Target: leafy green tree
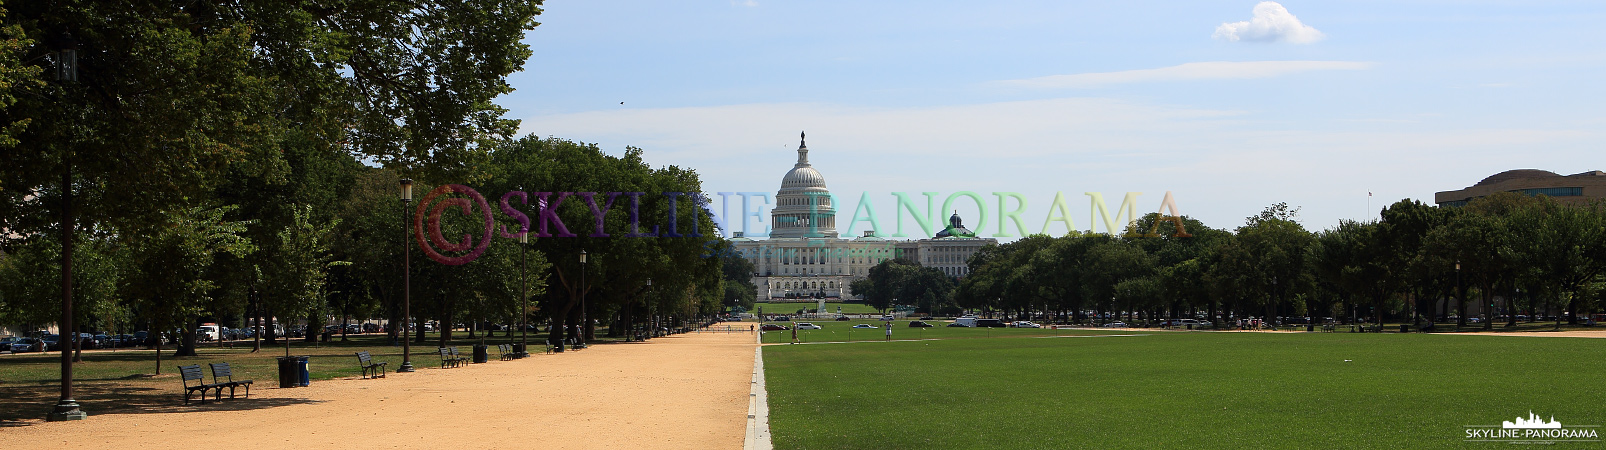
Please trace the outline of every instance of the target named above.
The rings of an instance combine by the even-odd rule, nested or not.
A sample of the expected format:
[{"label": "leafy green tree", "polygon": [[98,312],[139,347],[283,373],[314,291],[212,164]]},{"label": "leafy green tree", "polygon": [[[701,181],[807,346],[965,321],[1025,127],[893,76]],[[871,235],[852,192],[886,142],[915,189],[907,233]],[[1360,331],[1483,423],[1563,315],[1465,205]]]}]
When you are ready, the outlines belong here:
[{"label": "leafy green tree", "polygon": [[[140,317],[155,325],[150,331],[155,334],[177,329],[183,338],[179,355],[193,355],[195,324],[216,285],[206,274],[218,254],[243,255],[253,250],[251,242],[242,236],[249,222],[225,220],[225,215],[234,208],[226,206],[213,208],[195,207],[168,214],[168,223],[157,228],[155,233],[132,239],[130,265],[122,279],[124,296],[136,303]],[[159,350],[156,373],[160,373]]]},{"label": "leafy green tree", "polygon": [[[61,319],[60,249],[59,242],[52,234],[42,234],[11,241],[7,252],[0,253],[0,323],[19,324],[31,331]],[[117,285],[123,276],[125,251],[108,236],[80,233],[76,250],[73,255],[73,266],[78,274],[75,278],[74,293],[75,301],[74,322],[80,330],[108,329],[126,320],[127,309],[122,304]],[[62,330],[65,336],[71,336],[68,330]],[[81,350],[75,358],[81,359]]]},{"label": "leafy green tree", "polygon": [[1242,250],[1235,255],[1243,259],[1230,265],[1241,272],[1237,278],[1248,300],[1264,306],[1267,321],[1277,317],[1280,304],[1310,283],[1304,260],[1313,238],[1296,220],[1298,208],[1289,208],[1285,203],[1278,203],[1267,208],[1257,215],[1246,218],[1246,225],[1237,229],[1235,244]]}]

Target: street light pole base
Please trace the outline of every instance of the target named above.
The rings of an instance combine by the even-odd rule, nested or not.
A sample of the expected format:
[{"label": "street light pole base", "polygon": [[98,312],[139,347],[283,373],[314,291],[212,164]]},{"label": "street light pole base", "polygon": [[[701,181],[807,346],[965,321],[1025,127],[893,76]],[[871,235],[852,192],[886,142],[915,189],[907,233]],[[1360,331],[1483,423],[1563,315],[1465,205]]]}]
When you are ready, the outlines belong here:
[{"label": "street light pole base", "polygon": [[78,404],[73,399],[66,399],[56,404],[53,411],[46,416],[46,420],[51,422],[81,420],[86,418],[87,414],[81,410]]},{"label": "street light pole base", "polygon": [[397,368],[395,372],[404,373],[410,373],[415,371],[413,365],[409,362],[405,362]]}]

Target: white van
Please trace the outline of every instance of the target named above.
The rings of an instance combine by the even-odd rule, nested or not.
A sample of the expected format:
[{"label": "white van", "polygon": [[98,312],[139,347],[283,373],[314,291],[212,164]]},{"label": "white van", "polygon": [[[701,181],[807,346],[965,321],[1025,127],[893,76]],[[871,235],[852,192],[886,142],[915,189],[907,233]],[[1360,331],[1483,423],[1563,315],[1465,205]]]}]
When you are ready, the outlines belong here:
[{"label": "white van", "polygon": [[976,327],[976,317],[973,315],[967,315],[956,318],[949,326],[968,327]]},{"label": "white van", "polygon": [[216,324],[203,324],[196,330],[201,340],[208,341],[216,341],[220,339],[220,327]]}]

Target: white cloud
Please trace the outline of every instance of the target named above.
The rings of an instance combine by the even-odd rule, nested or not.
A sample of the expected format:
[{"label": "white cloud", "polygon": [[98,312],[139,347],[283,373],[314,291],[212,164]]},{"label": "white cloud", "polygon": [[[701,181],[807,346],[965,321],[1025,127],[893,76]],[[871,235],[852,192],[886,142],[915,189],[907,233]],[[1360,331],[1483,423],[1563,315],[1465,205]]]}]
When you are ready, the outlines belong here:
[{"label": "white cloud", "polygon": [[1249,61],[1245,62],[1197,62],[1153,69],[1059,75],[1017,80],[1007,80],[1002,83],[1032,87],[1061,88],[1083,88],[1124,83],[1221,79],[1243,79],[1264,78],[1309,71],[1328,70],[1362,70],[1372,67],[1371,62],[1337,61]]},{"label": "white cloud", "polygon": [[1268,42],[1286,42],[1298,44],[1304,44],[1316,42],[1324,37],[1323,33],[1312,27],[1304,24],[1279,3],[1271,1],[1264,1],[1253,7],[1253,17],[1248,21],[1225,23],[1218,26],[1213,34],[1214,38],[1235,42],[1239,41]]}]

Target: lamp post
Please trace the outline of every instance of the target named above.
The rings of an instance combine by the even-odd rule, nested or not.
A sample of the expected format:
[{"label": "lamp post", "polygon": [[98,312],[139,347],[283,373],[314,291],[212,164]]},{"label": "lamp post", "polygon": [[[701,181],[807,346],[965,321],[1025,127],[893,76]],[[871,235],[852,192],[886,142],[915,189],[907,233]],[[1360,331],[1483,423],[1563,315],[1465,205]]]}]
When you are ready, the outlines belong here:
[{"label": "lamp post", "polygon": [[519,234],[519,241],[521,248],[521,298],[520,321],[522,352],[528,352],[528,348],[527,335],[528,331],[527,316],[527,261],[528,239],[528,231]]},{"label": "lamp post", "polygon": [[585,280],[587,257],[587,252],[582,248],[579,254],[579,261],[581,265],[581,272],[580,276],[581,286],[581,315],[581,326],[578,331],[577,342],[581,344],[586,344],[586,328],[589,327],[586,305],[586,284]]},{"label": "lamp post", "polygon": [[404,275],[404,319],[402,323],[402,338],[404,354],[404,359],[401,365],[397,368],[397,372],[413,372],[414,368],[410,361],[410,328],[411,324],[410,311],[410,245],[407,241],[410,237],[410,230],[407,223],[408,206],[412,198],[412,180],[404,177],[400,182],[400,194],[403,206],[403,219]]},{"label": "lamp post", "polygon": [[[650,293],[652,288],[653,283],[651,278],[646,279],[646,284],[648,292],[647,296],[644,296],[644,301],[649,307],[648,309],[650,310]],[[651,333],[643,335],[646,336],[650,336]],[[642,325],[645,326],[645,323]]]},{"label": "lamp post", "polygon": [[[72,294],[72,252],[74,221],[72,211],[71,158],[70,149],[65,157],[62,179],[61,239],[62,243],[61,263],[62,277],[62,317],[57,339],[62,349],[61,361],[61,392],[60,399],[46,419],[52,421],[82,420],[87,416],[73,398],[72,344],[78,340],[79,335],[73,325]],[[56,66],[56,78],[61,81],[77,81],[76,40],[64,33],[55,40],[51,54]]]}]

